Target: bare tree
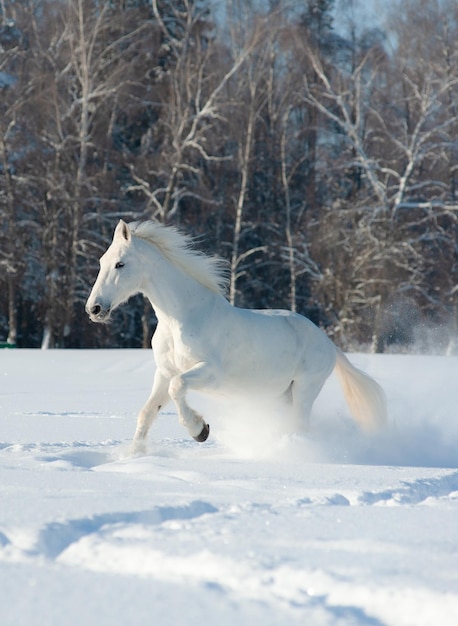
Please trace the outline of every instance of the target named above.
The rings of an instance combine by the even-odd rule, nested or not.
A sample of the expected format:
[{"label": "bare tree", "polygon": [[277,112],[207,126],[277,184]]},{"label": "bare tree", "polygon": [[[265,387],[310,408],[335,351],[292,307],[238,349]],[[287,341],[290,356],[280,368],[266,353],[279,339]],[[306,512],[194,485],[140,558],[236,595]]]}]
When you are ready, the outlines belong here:
[{"label": "bare tree", "polygon": [[[306,103],[316,108],[323,120],[322,141],[329,137],[329,151],[336,151],[336,137],[328,132],[330,128],[338,129],[341,157],[334,164],[333,171],[339,173],[339,162],[346,170],[350,166],[362,173],[364,183],[352,200],[353,208],[338,211],[343,223],[353,223],[349,237],[351,243],[344,258],[349,259],[353,250],[354,261],[351,265],[362,270],[350,280],[348,274],[348,265],[342,266],[347,282],[346,308],[354,315],[362,307],[372,310],[374,345],[380,348],[383,313],[395,291],[425,294],[424,276],[426,260],[422,252],[421,238],[428,231],[432,236],[433,222],[420,214],[421,210],[411,213],[409,224],[422,224],[413,240],[413,229],[408,233],[404,215],[398,219],[399,210],[418,206],[421,198],[439,199],[444,197],[444,185],[440,179],[438,162],[447,149],[449,132],[454,123],[452,115],[442,113],[444,99],[456,83],[456,76],[446,78],[423,66],[421,74],[413,70],[410,56],[403,60],[402,50],[398,50],[395,67],[377,45],[366,49],[362,48],[357,63],[350,67],[337,67],[324,61],[311,46],[307,47],[307,57],[318,83],[312,86],[305,75],[303,97]],[[345,335],[345,324],[349,324],[350,316],[343,309],[338,314],[340,327]],[[355,237],[364,236],[365,241],[362,250]],[[347,244],[345,240],[336,246],[342,250]],[[440,237],[440,230],[435,230],[435,236]]]},{"label": "bare tree", "polygon": [[7,343],[16,344],[18,333],[17,304],[21,281],[27,265],[26,254],[26,231],[32,229],[33,217],[25,214],[20,202],[32,192],[25,178],[20,173],[29,156],[30,140],[21,123],[21,111],[27,96],[27,70],[23,68],[25,52],[23,39],[25,34],[16,20],[22,12],[28,14],[27,4],[19,8],[8,6],[4,2],[1,6],[0,45],[0,181],[0,209],[1,231],[0,262],[2,280],[6,288],[8,330]]},{"label": "bare tree", "polygon": [[112,12],[109,3],[98,6],[88,0],[72,0],[62,6],[48,3],[47,10],[33,20],[35,78],[33,82],[34,106],[41,110],[46,107],[50,113],[41,119],[37,129],[41,146],[51,156],[41,166],[44,171],[41,183],[43,198],[42,206],[44,259],[49,268],[46,273],[45,324],[42,346],[62,345],[72,328],[75,303],[85,298],[81,276],[82,262],[89,245],[85,228],[100,218],[102,206],[106,206],[99,182],[101,165],[107,176],[106,157],[116,108],[127,86],[135,88],[134,54],[139,38],[151,28],[151,22],[145,21],[135,24]]},{"label": "bare tree", "polygon": [[154,15],[161,28],[163,41],[162,47],[167,51],[167,62],[156,69],[162,101],[157,104],[161,112],[155,129],[149,128],[142,139],[142,158],[132,162],[130,168],[134,183],[128,188],[129,192],[141,191],[147,199],[147,210],[164,222],[176,217],[181,203],[186,199],[192,198],[212,206],[214,202],[201,183],[203,164],[218,163],[227,159],[212,148],[215,128],[225,121],[221,103],[227,85],[244,61],[247,51],[242,51],[230,66],[222,66],[218,48],[213,40],[212,25],[207,18],[207,10],[188,0],[183,0],[169,20],[165,18],[156,0],[152,0]]},{"label": "bare tree", "polygon": [[260,123],[262,110],[266,107],[269,95],[266,82],[270,66],[273,41],[265,23],[259,22],[255,28],[255,43],[250,29],[248,36],[245,30],[245,20],[251,21],[253,17],[248,10],[244,10],[244,20],[233,26],[231,34],[232,39],[231,48],[236,51],[250,49],[246,62],[237,76],[237,83],[232,98],[233,102],[231,108],[233,112],[231,118],[236,122],[230,126],[236,139],[237,147],[234,162],[238,175],[239,181],[235,188],[234,207],[234,216],[230,262],[230,278],[229,299],[232,304],[236,304],[237,294],[237,281],[245,272],[243,265],[251,255],[265,249],[265,246],[249,246],[246,250],[241,250],[241,240],[243,236],[243,224],[246,200],[252,174],[252,163],[257,127]]}]

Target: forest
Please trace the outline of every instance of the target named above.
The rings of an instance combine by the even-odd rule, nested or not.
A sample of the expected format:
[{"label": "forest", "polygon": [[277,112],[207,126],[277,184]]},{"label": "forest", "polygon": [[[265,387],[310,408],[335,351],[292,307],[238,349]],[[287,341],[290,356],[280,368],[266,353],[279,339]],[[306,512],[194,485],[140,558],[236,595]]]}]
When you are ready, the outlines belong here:
[{"label": "forest", "polygon": [[384,19],[376,28],[358,21],[357,0],[65,0],[0,0],[0,340],[6,345],[49,348],[148,347],[155,325],[154,311],[140,295],[118,310],[110,326],[91,324],[83,308],[98,270],[98,260],[108,245],[118,220],[154,219],[176,226],[194,237],[200,250],[226,258],[229,275],[228,300],[238,307],[292,309],[312,319],[343,349],[381,352],[425,350],[458,355],[458,3],[454,0],[394,0],[386,3]]}]

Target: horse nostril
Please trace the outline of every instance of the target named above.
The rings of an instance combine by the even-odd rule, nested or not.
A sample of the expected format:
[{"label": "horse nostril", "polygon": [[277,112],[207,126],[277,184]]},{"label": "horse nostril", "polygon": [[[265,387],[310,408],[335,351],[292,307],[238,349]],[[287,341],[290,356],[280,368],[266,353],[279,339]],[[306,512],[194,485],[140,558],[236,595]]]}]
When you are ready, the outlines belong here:
[{"label": "horse nostril", "polygon": [[100,305],[97,304],[93,306],[91,310],[91,314],[95,316],[99,315],[101,311],[102,310]]}]

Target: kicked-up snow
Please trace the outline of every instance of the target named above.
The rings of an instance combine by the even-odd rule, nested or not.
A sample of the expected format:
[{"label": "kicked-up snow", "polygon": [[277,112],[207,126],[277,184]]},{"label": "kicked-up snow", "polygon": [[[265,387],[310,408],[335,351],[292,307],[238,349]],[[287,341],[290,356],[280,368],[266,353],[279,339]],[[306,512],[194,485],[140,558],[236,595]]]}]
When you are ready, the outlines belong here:
[{"label": "kicked-up snow", "polygon": [[86,626],[154,624],[161,625],[270,626],[456,626],[458,616],[458,358],[351,354],[352,361],[378,380],[387,392],[391,426],[377,435],[362,434],[351,420],[336,380],[331,376],[315,405],[310,433],[298,436],[289,430],[285,406],[266,404],[213,403],[202,396],[192,396],[192,404],[204,414],[212,428],[206,444],[195,443],[177,421],[173,405],[166,406],[151,429],[148,455],[130,458],[129,443],[135,428],[136,412],[147,398],[154,369],[151,351],[60,351],[0,350],[0,623],[4,626]]}]

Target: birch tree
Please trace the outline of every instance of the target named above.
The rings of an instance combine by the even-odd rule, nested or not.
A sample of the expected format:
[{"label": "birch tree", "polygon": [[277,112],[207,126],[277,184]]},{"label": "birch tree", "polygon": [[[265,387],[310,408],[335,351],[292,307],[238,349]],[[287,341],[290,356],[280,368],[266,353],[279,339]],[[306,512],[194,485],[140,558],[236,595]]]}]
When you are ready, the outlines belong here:
[{"label": "birch tree", "polygon": [[[456,77],[444,78],[423,65],[421,74],[412,70],[412,57],[402,57],[402,46],[398,51],[395,68],[378,45],[367,50],[361,49],[358,62],[350,69],[328,65],[309,47],[307,53],[317,81],[313,89],[304,76],[304,100],[318,111],[323,121],[322,138],[330,137],[329,150],[336,150],[335,136],[330,135],[328,128],[338,129],[341,156],[336,160],[333,170],[339,175],[339,162],[346,170],[350,166],[361,171],[364,182],[357,195],[352,198],[353,207],[338,212],[344,223],[352,223],[353,227],[348,234],[351,242],[346,257],[361,277],[349,281],[346,307],[355,315],[363,309],[372,310],[374,345],[381,349],[380,337],[384,312],[395,291],[409,294],[414,300],[421,301],[426,293],[424,275],[427,262],[420,239],[433,225],[431,218],[426,219],[420,207],[422,198],[443,198],[444,187],[439,175],[438,161],[447,149],[449,132],[453,125],[453,116],[442,114],[444,100],[456,83]],[[341,309],[338,315],[342,327],[346,325],[351,316]],[[406,231],[405,210],[409,207],[419,209],[411,212],[409,225]],[[365,234],[366,242],[361,251],[355,236]],[[412,239],[414,230],[421,222],[421,227]],[[343,245],[336,240],[335,245],[343,250]],[[397,217],[401,208],[404,212],[403,217]],[[344,266],[348,280],[348,264]]]},{"label": "birch tree", "polygon": [[34,216],[33,211],[26,213],[27,200],[32,194],[34,190],[22,173],[32,152],[30,136],[22,123],[21,114],[28,95],[27,84],[29,78],[25,62],[27,33],[21,24],[21,16],[27,18],[29,13],[27,3],[18,7],[5,4],[1,5],[0,44],[0,230],[0,256],[1,280],[4,286],[3,292],[7,303],[7,334],[5,338],[9,344],[16,344],[18,337],[18,314],[17,310],[22,279],[27,268],[27,255],[30,232],[34,230]]},{"label": "birch tree", "polygon": [[84,302],[87,286],[81,272],[84,267],[82,263],[89,247],[86,227],[99,223],[102,214],[99,208],[110,205],[100,192],[100,171],[107,170],[106,161],[117,104],[127,86],[135,88],[134,52],[139,38],[151,26],[151,22],[142,21],[132,26],[127,16],[113,13],[108,2],[99,5],[88,0],[73,0],[63,5],[49,3],[45,12],[34,20],[35,63],[38,71],[34,85],[35,105],[49,107],[49,115],[43,122],[39,130],[41,145],[53,157],[44,163],[42,216],[43,220],[43,245],[46,252],[45,261],[49,266],[47,272],[45,328],[42,346],[62,345],[72,328],[75,302]]},{"label": "birch tree", "polygon": [[[0,192],[0,205],[2,229],[0,265],[2,269],[2,276],[7,288],[8,310],[8,330],[7,343],[16,344],[17,338],[17,327],[16,296],[18,277],[24,265],[20,251],[18,222],[16,211],[16,198],[18,191],[18,184],[13,173],[14,150],[13,135],[16,122],[15,107],[15,102],[4,96],[7,94],[2,94],[4,97],[0,120],[0,165],[2,173],[2,188]],[[2,71],[4,84],[0,87],[0,91],[7,91],[10,86],[8,82],[13,78],[8,78],[8,74],[3,72],[9,68],[5,58],[0,65],[0,71]]]},{"label": "birch tree", "polygon": [[221,103],[227,85],[244,61],[246,52],[242,52],[229,66],[221,64],[218,48],[215,44],[207,5],[184,0],[170,14],[164,14],[164,10],[156,0],[152,0],[153,13],[162,33],[162,47],[167,56],[167,61],[157,69],[157,78],[159,85],[158,119],[154,128],[149,128],[142,138],[141,158],[133,159],[130,168],[133,182],[128,189],[129,193],[141,192],[147,200],[146,211],[164,222],[179,218],[179,209],[183,202],[191,199],[211,206],[215,203],[205,189],[202,172],[206,166],[224,161],[226,157],[218,154],[215,132],[225,121]]},{"label": "birch tree", "polygon": [[[252,46],[251,53],[247,57],[246,63],[238,74],[236,89],[233,95],[232,112],[233,119],[237,121],[232,127],[237,138],[237,146],[234,161],[237,170],[239,181],[235,186],[234,205],[234,219],[232,233],[232,242],[230,260],[230,276],[229,301],[234,305],[237,299],[237,282],[245,272],[243,265],[247,259],[257,252],[264,250],[264,246],[248,246],[245,250],[241,250],[241,241],[244,235],[243,226],[245,208],[250,180],[253,175],[252,166],[253,153],[256,136],[256,127],[260,123],[261,113],[267,103],[268,94],[266,90],[266,74],[269,70],[269,63],[271,51],[271,42],[264,25],[257,25],[263,32],[262,42],[259,30],[256,36],[256,45]],[[243,22],[239,22],[237,30],[232,28],[232,42],[231,49],[236,50],[245,49],[250,45],[247,41]],[[245,16],[249,21],[249,13],[245,12]]]}]

